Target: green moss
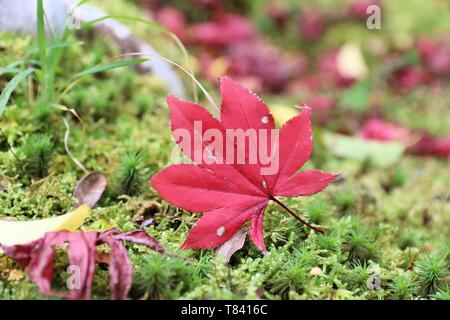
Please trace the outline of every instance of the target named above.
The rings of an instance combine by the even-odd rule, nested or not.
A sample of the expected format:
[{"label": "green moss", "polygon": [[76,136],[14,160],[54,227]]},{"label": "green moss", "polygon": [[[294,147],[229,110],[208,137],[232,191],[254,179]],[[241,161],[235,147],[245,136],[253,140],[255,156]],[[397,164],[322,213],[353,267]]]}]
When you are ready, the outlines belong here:
[{"label": "green moss", "polygon": [[346,191],[341,191],[335,194],[335,196],[334,201],[340,210],[345,212],[346,211],[350,209],[355,205],[357,201],[357,197],[355,193],[354,192]]},{"label": "green moss", "polygon": [[440,290],[432,296],[433,299],[440,300],[450,300],[450,287],[448,286],[445,288]]},{"label": "green moss", "polygon": [[23,155],[23,160],[25,164],[25,168],[32,177],[37,178],[42,178],[47,176],[50,165],[52,155],[54,146],[51,138],[47,135],[42,134],[38,134],[30,137],[25,141],[21,148],[21,151]]},{"label": "green moss", "polygon": [[332,214],[333,216],[333,208],[329,203],[324,200],[320,199],[316,199],[313,201],[309,202],[305,205],[304,209],[310,222],[319,225],[326,223],[329,219]]},{"label": "green moss", "polygon": [[343,252],[348,252],[348,260],[352,262],[363,262],[377,258],[379,245],[378,245],[373,237],[365,230],[359,228],[355,230],[352,230],[347,237],[342,247]]},{"label": "green moss", "polygon": [[402,272],[402,273],[395,275],[388,287],[389,292],[392,292],[392,299],[405,300],[409,300],[413,298],[417,290],[417,287],[415,281],[414,276],[412,272]]},{"label": "green moss", "polygon": [[444,259],[431,256],[427,256],[425,259],[418,261],[415,268],[415,272],[417,276],[417,279],[420,290],[420,294],[425,297],[436,293],[441,290],[444,290],[444,285],[448,283],[449,269],[448,262]]},{"label": "green moss", "polygon": [[146,179],[148,179],[148,170],[144,166],[144,156],[141,152],[135,151],[127,151],[123,157],[119,166],[118,171],[115,182],[115,191],[117,195],[123,195],[123,194],[131,196],[138,195],[143,189],[146,185]]}]

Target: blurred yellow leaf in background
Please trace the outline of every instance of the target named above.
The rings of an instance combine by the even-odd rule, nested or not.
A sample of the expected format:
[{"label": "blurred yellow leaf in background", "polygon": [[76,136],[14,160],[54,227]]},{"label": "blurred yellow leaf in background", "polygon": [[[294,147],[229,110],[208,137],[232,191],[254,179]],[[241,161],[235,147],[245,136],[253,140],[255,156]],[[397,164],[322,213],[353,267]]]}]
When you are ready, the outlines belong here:
[{"label": "blurred yellow leaf in background", "polygon": [[292,118],[296,116],[299,112],[295,109],[290,107],[279,105],[275,105],[271,107],[270,106],[270,110],[274,118],[274,119],[276,126],[280,128],[283,124]]}]

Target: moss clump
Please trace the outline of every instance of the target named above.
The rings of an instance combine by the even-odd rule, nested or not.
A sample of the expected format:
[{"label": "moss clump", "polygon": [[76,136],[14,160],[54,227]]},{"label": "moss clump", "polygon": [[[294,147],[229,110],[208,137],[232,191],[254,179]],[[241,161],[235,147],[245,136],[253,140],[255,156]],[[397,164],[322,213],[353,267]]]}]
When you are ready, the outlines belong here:
[{"label": "moss clump", "polygon": [[388,285],[388,289],[391,294],[393,299],[402,300],[409,300],[413,298],[417,290],[417,286],[415,282],[414,275],[412,272],[408,271],[409,272],[403,272],[394,276],[391,283]]},{"label": "moss clump", "polygon": [[365,230],[358,229],[351,232],[347,237],[346,241],[342,247],[343,251],[348,252],[348,260],[352,262],[364,262],[369,260],[376,259],[377,255],[377,250],[378,246],[376,242]]},{"label": "moss clump", "polygon": [[355,193],[350,191],[340,191],[335,195],[335,199],[334,200],[339,209],[343,212],[345,212],[352,208],[356,203],[357,201],[357,197]]},{"label": "moss clump", "polygon": [[422,296],[427,297],[438,292],[443,289],[449,275],[449,270],[448,261],[441,258],[437,258],[432,256],[429,256],[424,259],[417,262],[415,269],[415,272],[417,276],[420,293]]},{"label": "moss clump", "polygon": [[329,204],[329,203],[324,200],[320,199],[308,202],[304,208],[304,209],[310,222],[314,223],[319,225],[327,222],[328,218],[333,214],[333,209]]},{"label": "moss clump", "polygon": [[448,284],[444,289],[440,290],[432,296],[433,299],[440,300],[450,300],[450,287]]},{"label": "moss clump", "polygon": [[145,157],[141,152],[137,151],[129,151],[131,152],[126,152],[121,161],[115,183],[116,193],[118,196],[123,194],[131,196],[138,195],[143,189],[147,185],[146,183],[148,170],[144,166],[144,161]]},{"label": "moss clump", "polygon": [[316,257],[310,252],[305,250],[295,251],[289,262],[281,267],[268,282],[271,294],[276,294],[282,296],[283,298],[287,298],[291,292],[301,293],[306,284],[310,278],[310,270],[315,265]]},{"label": "moss clump", "polygon": [[176,258],[172,258],[160,255],[150,255],[143,258],[135,275],[131,295],[136,298],[155,299],[174,299],[178,298],[183,294],[194,288],[200,281],[199,275],[195,271],[194,266],[182,260]]}]

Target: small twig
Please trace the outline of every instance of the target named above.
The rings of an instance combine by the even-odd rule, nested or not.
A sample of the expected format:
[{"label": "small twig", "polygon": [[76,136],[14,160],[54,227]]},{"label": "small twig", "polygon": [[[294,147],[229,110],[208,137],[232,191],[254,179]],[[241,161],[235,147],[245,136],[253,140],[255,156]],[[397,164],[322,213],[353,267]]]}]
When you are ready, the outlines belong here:
[{"label": "small twig", "polygon": [[34,88],[33,81],[32,77],[28,77],[28,95],[31,102],[34,102],[35,100]]},{"label": "small twig", "polygon": [[6,135],[2,129],[3,128],[0,128],[0,132],[2,136],[3,136],[8,147],[10,151],[19,164],[19,167],[21,171],[24,175],[26,174],[25,169],[24,171],[22,163],[16,154],[13,150],[11,145],[9,144],[8,139]]},{"label": "small twig", "polygon": [[282,202],[274,197],[271,197],[271,199],[283,208],[292,216],[302,223],[304,225],[305,225],[311,229],[316,231],[320,233],[324,233],[325,230],[324,229],[319,227],[315,227],[305,220],[303,219],[295,213],[288,207]]}]

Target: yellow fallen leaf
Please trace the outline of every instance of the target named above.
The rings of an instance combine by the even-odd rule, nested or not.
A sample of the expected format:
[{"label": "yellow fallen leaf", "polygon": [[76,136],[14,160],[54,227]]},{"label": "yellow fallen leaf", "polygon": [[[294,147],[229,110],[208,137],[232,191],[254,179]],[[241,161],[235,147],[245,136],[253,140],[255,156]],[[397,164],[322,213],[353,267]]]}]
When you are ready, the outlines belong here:
[{"label": "yellow fallen leaf", "polygon": [[218,77],[226,74],[230,64],[229,60],[223,57],[221,57],[214,60],[211,65],[210,68],[211,77],[216,78]]},{"label": "yellow fallen leaf", "polygon": [[24,278],[24,272],[20,270],[14,269],[10,271],[8,275],[8,281],[12,282],[16,282],[19,281]]},{"label": "yellow fallen leaf", "polygon": [[[13,245],[24,244],[38,239],[44,236],[48,232],[65,230],[70,231],[75,231],[83,224],[87,217],[90,209],[87,205],[82,205],[75,210],[63,215],[39,220],[25,221],[0,221],[0,243],[8,246]],[[2,253],[1,248],[0,253]]]},{"label": "yellow fallen leaf", "polygon": [[270,106],[270,110],[274,118],[274,119],[276,126],[280,128],[283,124],[292,118],[296,116],[299,112],[295,109],[290,107],[279,105],[275,105],[271,107]]}]

